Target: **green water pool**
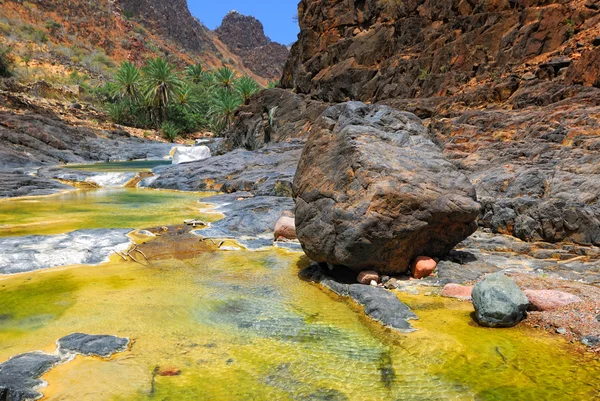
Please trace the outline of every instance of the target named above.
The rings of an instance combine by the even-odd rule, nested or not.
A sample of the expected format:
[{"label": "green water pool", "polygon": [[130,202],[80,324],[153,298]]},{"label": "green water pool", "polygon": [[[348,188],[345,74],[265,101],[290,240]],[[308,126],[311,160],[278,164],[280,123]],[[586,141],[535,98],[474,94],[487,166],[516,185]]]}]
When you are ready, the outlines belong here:
[{"label": "green water pool", "polygon": [[137,161],[111,162],[107,163],[84,164],[78,165],[68,165],[63,167],[73,170],[100,172],[147,172],[158,166],[164,166],[173,164],[171,160],[139,160]]},{"label": "green water pool", "polygon": [[203,215],[199,212],[200,206],[199,199],[214,194],[190,193],[144,189],[118,188],[102,188],[104,189],[78,190],[51,196],[0,200],[0,237],[40,234],[58,234],[80,229],[107,228],[144,228],[170,224],[181,224],[185,219],[202,218],[209,220],[214,217]]},{"label": "green water pool", "polygon": [[[0,362],[21,353],[37,350],[53,352],[56,339],[74,332],[128,336],[133,342],[131,349],[109,360],[81,357],[55,368],[43,377],[50,385],[42,390],[45,400],[173,400],[241,400],[400,400],[404,401],[459,400],[485,401],[530,400],[600,400],[600,364],[597,358],[555,336],[521,326],[509,329],[490,329],[477,326],[471,319],[472,304],[434,296],[397,294],[420,317],[414,333],[401,334],[385,328],[365,316],[355,305],[297,276],[309,262],[301,253],[278,250],[226,252],[191,242],[183,253],[180,244],[158,237],[148,263],[140,264],[114,257],[100,266],[78,266],[0,277]],[[199,194],[124,189],[84,191],[52,197],[22,199],[0,202],[1,235],[49,234],[78,228],[117,227],[145,228],[152,225],[177,223],[184,217],[197,216]],[[165,377],[155,375],[157,367],[181,371],[180,375]]]}]

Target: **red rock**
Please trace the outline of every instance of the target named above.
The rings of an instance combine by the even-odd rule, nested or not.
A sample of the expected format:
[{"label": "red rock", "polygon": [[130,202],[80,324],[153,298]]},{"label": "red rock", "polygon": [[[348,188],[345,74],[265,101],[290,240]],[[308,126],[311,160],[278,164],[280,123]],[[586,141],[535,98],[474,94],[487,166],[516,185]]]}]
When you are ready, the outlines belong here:
[{"label": "red rock", "polygon": [[471,300],[471,296],[473,288],[473,286],[465,286],[457,284],[452,284],[452,283],[444,286],[440,296],[454,298],[465,300]]},{"label": "red rock", "polygon": [[560,291],[550,290],[525,290],[524,292],[530,302],[529,310],[536,311],[547,311],[559,308],[573,303],[582,302],[582,299],[572,294]]},{"label": "red rock", "polygon": [[175,367],[162,367],[158,369],[157,373],[159,376],[168,377],[177,376],[181,374],[181,370]]},{"label": "red rock", "polygon": [[371,281],[375,281],[377,284],[379,281],[379,275],[377,272],[373,271],[361,271],[357,278],[357,281],[362,284],[369,285],[370,285]]},{"label": "red rock", "polygon": [[297,237],[296,235],[295,220],[293,217],[285,216],[280,217],[275,226],[274,233],[275,240],[281,237],[288,239],[296,239]]},{"label": "red rock", "polygon": [[433,259],[429,257],[421,256],[416,258],[413,262],[411,266],[412,276],[417,279],[425,278],[431,275],[437,266],[437,262]]}]

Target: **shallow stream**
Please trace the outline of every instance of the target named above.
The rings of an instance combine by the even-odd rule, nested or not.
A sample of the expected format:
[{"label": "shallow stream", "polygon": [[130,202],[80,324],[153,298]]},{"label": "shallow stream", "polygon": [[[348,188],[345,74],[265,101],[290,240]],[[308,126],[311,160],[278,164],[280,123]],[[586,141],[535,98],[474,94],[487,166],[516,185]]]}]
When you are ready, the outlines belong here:
[{"label": "shallow stream", "polygon": [[[384,328],[367,318],[358,307],[313,284],[298,279],[298,272],[309,263],[302,254],[278,249],[230,252],[200,247],[184,251],[158,237],[159,256],[141,264],[115,257],[100,266],[74,266],[0,277],[0,363],[14,355],[35,350],[53,351],[56,339],[74,332],[110,334],[133,339],[132,349],[109,360],[78,356],[73,362],[56,367],[43,377],[50,385],[42,390],[46,400],[509,400],[600,400],[600,364],[595,357],[557,337],[523,327],[508,329],[485,329],[471,322],[472,304],[433,296],[398,294],[421,319],[411,323],[419,330],[405,335]],[[82,228],[117,227],[143,228],[180,223],[183,219],[202,216],[197,194],[128,189],[100,189],[47,197],[0,201],[0,236],[55,234]],[[157,367],[182,373],[167,377],[156,375]]]}]

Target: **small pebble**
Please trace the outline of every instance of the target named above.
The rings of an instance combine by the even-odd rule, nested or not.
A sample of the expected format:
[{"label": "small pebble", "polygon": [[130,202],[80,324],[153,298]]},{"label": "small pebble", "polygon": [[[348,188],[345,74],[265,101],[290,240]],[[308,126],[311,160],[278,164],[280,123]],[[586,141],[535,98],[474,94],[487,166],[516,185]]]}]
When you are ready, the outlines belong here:
[{"label": "small pebble", "polygon": [[561,335],[567,334],[565,333],[567,332],[566,328],[562,327],[557,329],[556,328],[556,333],[560,334]]},{"label": "small pebble", "polygon": [[373,286],[377,287],[378,285],[378,284],[375,280],[371,280],[370,285]]},{"label": "small pebble", "polygon": [[597,315],[595,318],[596,321],[599,322],[600,322],[600,315]]}]

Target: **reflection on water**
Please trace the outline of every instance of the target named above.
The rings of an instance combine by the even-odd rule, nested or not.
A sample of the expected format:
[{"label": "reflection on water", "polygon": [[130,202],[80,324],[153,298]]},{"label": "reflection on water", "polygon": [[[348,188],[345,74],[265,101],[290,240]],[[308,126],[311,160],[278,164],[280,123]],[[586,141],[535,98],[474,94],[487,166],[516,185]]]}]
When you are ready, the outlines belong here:
[{"label": "reflection on water", "polygon": [[201,217],[198,211],[200,207],[198,201],[202,197],[210,194],[189,193],[143,189],[115,188],[104,188],[89,190],[79,190],[47,197],[11,199],[0,201],[0,237],[40,234],[58,234],[80,229],[105,228],[127,228],[150,227],[166,224],[181,223],[186,219]]}]

